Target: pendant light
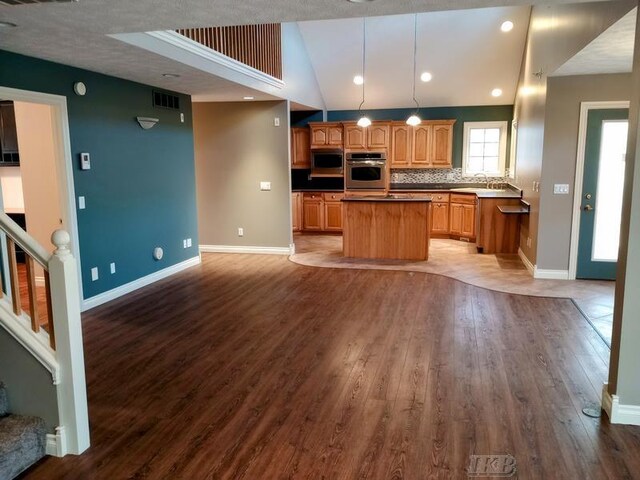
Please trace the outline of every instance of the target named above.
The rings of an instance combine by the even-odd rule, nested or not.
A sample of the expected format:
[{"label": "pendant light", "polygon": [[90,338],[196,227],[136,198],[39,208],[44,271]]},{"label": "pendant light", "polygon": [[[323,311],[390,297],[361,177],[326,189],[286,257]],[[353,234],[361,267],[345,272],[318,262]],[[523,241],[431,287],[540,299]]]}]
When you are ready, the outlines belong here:
[{"label": "pendant light", "polygon": [[365,79],[362,84],[362,100],[359,106],[358,111],[360,117],[357,123],[359,127],[365,128],[370,126],[372,122],[367,116],[361,113],[362,107],[365,101],[365,89],[366,79],[365,70],[366,48],[366,18],[363,18],[363,46],[362,53],[363,51],[362,62],[362,75]]},{"label": "pendant light", "polygon": [[418,115],[420,106],[416,98],[416,68],[417,46],[417,19],[419,15],[415,14],[414,19],[414,40],[413,63],[413,77],[412,98],[416,105],[416,110],[406,121],[407,124],[411,126],[416,126],[421,124],[421,120]]}]

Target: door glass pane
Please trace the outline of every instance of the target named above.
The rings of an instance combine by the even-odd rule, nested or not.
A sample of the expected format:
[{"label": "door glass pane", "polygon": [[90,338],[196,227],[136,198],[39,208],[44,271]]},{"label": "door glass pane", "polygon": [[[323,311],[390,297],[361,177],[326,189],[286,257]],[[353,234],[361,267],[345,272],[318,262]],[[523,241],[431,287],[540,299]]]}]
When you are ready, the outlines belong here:
[{"label": "door glass pane", "polygon": [[603,122],[596,197],[594,235],[593,243],[592,260],[617,262],[621,219],[622,199],[625,165],[625,156],[627,141],[628,121],[610,120]]}]

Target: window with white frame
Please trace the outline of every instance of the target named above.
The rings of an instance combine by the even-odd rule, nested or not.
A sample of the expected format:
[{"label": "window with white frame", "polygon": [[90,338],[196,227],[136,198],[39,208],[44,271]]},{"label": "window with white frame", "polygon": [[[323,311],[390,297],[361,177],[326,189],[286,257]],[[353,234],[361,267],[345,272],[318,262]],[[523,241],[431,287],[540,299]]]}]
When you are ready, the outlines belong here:
[{"label": "window with white frame", "polygon": [[508,122],[464,122],[463,175],[471,176],[479,173],[483,173],[489,176],[500,177],[505,175],[506,155],[507,131]]}]

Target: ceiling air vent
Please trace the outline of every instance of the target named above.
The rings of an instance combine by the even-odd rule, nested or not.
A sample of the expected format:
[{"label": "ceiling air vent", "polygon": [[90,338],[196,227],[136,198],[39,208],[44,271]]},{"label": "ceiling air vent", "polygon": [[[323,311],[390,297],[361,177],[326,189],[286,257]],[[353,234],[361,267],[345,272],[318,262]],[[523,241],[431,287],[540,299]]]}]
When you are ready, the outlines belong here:
[{"label": "ceiling air vent", "polygon": [[177,96],[165,93],[154,91],[153,94],[153,106],[155,107],[171,109],[175,110],[179,110],[179,97]]},{"label": "ceiling air vent", "polygon": [[47,3],[70,3],[79,1],[77,0],[0,0],[0,5],[7,5],[11,6],[16,5],[42,4]]}]

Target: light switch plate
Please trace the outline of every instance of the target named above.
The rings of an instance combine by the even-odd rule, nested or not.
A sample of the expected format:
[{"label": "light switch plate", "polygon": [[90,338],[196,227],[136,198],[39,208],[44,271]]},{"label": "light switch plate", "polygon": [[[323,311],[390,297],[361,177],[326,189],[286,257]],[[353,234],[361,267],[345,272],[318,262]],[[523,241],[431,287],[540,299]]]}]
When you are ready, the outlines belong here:
[{"label": "light switch plate", "polygon": [[80,153],[80,166],[81,170],[90,170],[91,167],[90,162],[90,154],[85,152],[86,153]]},{"label": "light switch plate", "polygon": [[111,274],[115,274],[116,272],[116,266],[114,262],[110,263],[110,272]]},{"label": "light switch plate", "polygon": [[98,267],[95,267],[91,268],[91,277],[92,281],[96,281],[100,278],[99,277]]},{"label": "light switch plate", "polygon": [[191,238],[187,238],[186,240],[186,244],[188,248],[192,246],[192,240]]},{"label": "light switch plate", "polygon": [[280,119],[279,117],[275,117],[274,120],[274,125],[275,127],[279,127],[280,125]]},{"label": "light switch plate", "polygon": [[78,199],[78,208],[81,209],[85,209],[86,207],[85,201],[85,197],[83,196],[79,196]]},{"label": "light switch plate", "polygon": [[554,184],[554,194],[569,194],[569,184]]},{"label": "light switch plate", "polygon": [[263,191],[270,191],[271,189],[271,182],[263,181],[261,181],[260,184],[260,190]]}]

